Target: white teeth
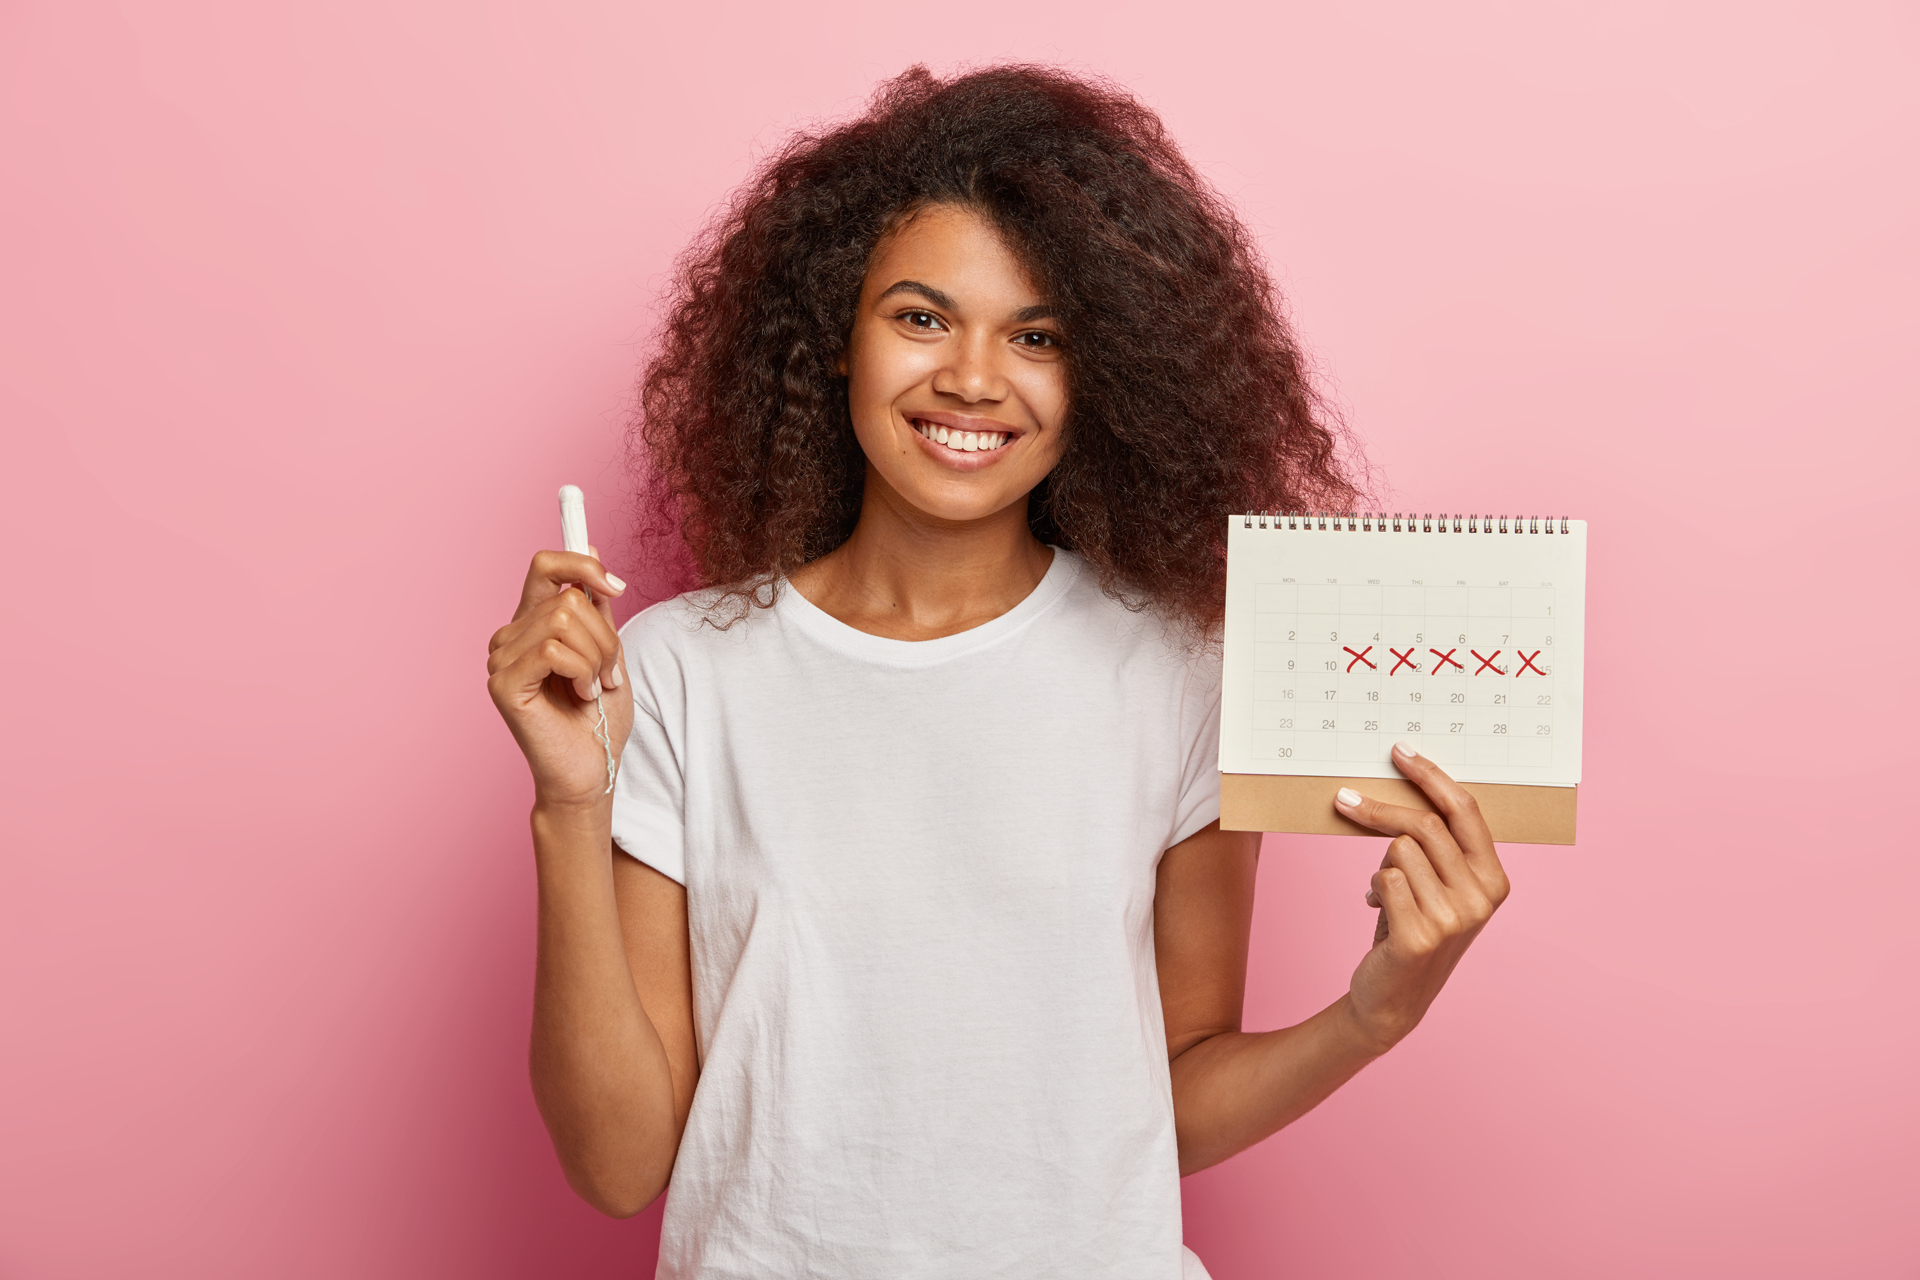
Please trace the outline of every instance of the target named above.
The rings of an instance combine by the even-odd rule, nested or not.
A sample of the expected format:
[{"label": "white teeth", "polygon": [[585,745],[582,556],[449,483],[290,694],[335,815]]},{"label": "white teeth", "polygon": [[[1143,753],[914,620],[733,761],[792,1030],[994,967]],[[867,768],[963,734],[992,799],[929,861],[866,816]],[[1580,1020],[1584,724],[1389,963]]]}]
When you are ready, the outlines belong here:
[{"label": "white teeth", "polygon": [[913,425],[915,430],[927,438],[957,451],[966,452],[989,451],[1003,447],[1011,438],[1011,432],[971,432],[915,421]]}]

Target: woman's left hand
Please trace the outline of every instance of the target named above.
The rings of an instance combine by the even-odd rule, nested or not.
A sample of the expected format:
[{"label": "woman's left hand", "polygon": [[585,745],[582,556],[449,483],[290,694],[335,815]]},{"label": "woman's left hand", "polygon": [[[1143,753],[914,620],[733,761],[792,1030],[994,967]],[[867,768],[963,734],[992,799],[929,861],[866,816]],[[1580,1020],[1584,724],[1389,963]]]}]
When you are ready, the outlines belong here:
[{"label": "woman's left hand", "polygon": [[1342,788],[1336,800],[1337,811],[1351,820],[1393,837],[1365,900],[1380,910],[1374,945],[1353,974],[1348,997],[1360,1032],[1377,1052],[1385,1052],[1418,1024],[1471,942],[1509,893],[1510,885],[1475,799],[1432,761],[1395,746],[1394,764],[1427,795],[1438,813],[1387,804]]}]

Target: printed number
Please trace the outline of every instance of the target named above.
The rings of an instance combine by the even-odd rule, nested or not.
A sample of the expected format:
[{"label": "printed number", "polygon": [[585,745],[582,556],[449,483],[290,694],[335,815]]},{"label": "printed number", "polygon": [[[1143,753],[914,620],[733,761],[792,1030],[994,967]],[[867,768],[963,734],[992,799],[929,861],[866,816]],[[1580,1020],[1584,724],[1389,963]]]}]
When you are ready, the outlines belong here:
[{"label": "printed number", "polygon": [[1416,643],[1424,643],[1424,633],[1416,633]]},{"label": "printed number", "polygon": [[1295,669],[1295,660],[1288,660],[1286,667],[1287,670],[1291,671]]},{"label": "printed number", "polygon": [[1373,637],[1373,641],[1377,643],[1380,641],[1380,633],[1374,633]]},{"label": "printed number", "polygon": [[1292,719],[1282,719],[1277,726],[1281,729],[1290,730],[1294,728],[1294,723]]},{"label": "printed number", "polygon": [[1493,700],[1495,705],[1504,705],[1507,701],[1507,695],[1501,694],[1496,694]]},{"label": "printed number", "polygon": [[1450,702],[1456,704],[1464,703],[1465,697],[1464,693],[1456,693],[1450,694]]},{"label": "printed number", "polygon": [[1282,697],[1285,699],[1294,699],[1294,690],[1290,689],[1282,690]]},{"label": "printed number", "polygon": [[1336,728],[1335,720],[1321,720],[1321,728],[1324,730],[1332,730]]},{"label": "printed number", "polygon": [[1421,723],[1416,721],[1411,722],[1406,722],[1406,730],[1410,732],[1421,732]]},{"label": "printed number", "polygon": [[1546,636],[1544,641],[1545,645],[1551,647],[1553,643],[1553,637],[1550,635]]},{"label": "printed number", "polygon": [[1538,695],[1536,698],[1536,706],[1546,706],[1551,705],[1552,699],[1550,695]]},{"label": "printed number", "polygon": [[1450,722],[1449,732],[1457,734],[1463,732],[1464,724],[1461,722]]},{"label": "printed number", "polygon": [[1536,727],[1536,736],[1549,736],[1551,733],[1551,725],[1541,725]]},{"label": "printed number", "polygon": [[1331,642],[1338,642],[1338,632],[1331,632],[1329,637]]},{"label": "printed number", "polygon": [[1497,724],[1493,726],[1492,732],[1497,735],[1502,735],[1506,734],[1508,726],[1504,724]]},{"label": "printed number", "polygon": [[1336,671],[1340,668],[1337,660],[1330,660],[1325,663],[1325,669],[1329,671]]},{"label": "printed number", "polygon": [[1277,756],[1280,758],[1290,758],[1293,753],[1292,748],[1286,747],[1277,748]]},{"label": "printed number", "polygon": [[1463,644],[1467,643],[1467,636],[1465,633],[1461,633],[1458,637],[1458,643]]},{"label": "printed number", "polygon": [[1507,634],[1503,634],[1502,639],[1503,646],[1509,640],[1510,636]]},{"label": "printed number", "polygon": [[1416,691],[1409,694],[1410,701],[1417,703],[1423,701],[1423,696],[1421,692]]},{"label": "printed number", "polygon": [[1336,698],[1338,692],[1334,690],[1326,690],[1324,693],[1324,698],[1328,700],[1332,700]]},{"label": "printed number", "polygon": [[1296,632],[1293,630],[1288,630],[1288,640],[1292,641],[1296,639]]},{"label": "printed number", "polygon": [[1379,722],[1370,720],[1362,722],[1364,729],[1370,731],[1377,731]]},{"label": "printed number", "polygon": [[1372,691],[1368,691],[1366,696],[1369,701],[1379,701],[1379,694],[1377,690]]}]

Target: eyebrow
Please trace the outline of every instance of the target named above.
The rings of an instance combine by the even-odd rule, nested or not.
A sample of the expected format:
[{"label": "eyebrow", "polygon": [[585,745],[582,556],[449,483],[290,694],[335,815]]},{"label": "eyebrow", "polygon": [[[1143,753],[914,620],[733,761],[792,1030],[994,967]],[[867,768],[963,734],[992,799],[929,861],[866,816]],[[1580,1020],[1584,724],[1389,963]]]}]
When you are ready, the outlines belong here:
[{"label": "eyebrow", "polygon": [[958,310],[957,305],[950,296],[941,291],[923,283],[911,280],[902,280],[887,288],[878,298],[882,300],[895,294],[910,293],[918,294],[935,305],[950,310]]},{"label": "eyebrow", "polygon": [[[902,280],[893,284],[879,295],[878,301],[899,294],[917,294],[936,306],[952,311],[959,309],[954,300],[944,292],[924,283],[912,280]],[[1041,319],[1057,318],[1057,310],[1049,305],[1041,304],[1022,309],[1012,317],[1013,323],[1026,323]]]}]

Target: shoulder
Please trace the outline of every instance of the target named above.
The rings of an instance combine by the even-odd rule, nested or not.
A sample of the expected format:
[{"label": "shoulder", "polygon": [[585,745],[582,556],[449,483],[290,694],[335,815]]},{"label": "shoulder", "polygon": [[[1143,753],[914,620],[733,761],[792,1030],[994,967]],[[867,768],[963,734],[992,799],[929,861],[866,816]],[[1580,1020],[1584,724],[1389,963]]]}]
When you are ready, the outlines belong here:
[{"label": "shoulder", "polygon": [[627,650],[684,652],[695,649],[742,644],[748,635],[766,628],[768,609],[748,605],[738,594],[716,588],[692,591],[658,602],[634,614],[618,631]]},{"label": "shoulder", "polygon": [[1067,558],[1072,577],[1061,598],[1061,623],[1082,630],[1087,641],[1112,651],[1114,657],[1140,658],[1188,670],[1217,672],[1221,662],[1221,639],[1218,627],[1204,632],[1163,612],[1151,602],[1103,587],[1093,566],[1073,552],[1061,550],[1055,554]]},{"label": "shoulder", "polygon": [[638,612],[618,629],[627,669],[632,678],[637,706],[659,717],[687,704],[691,689],[715,687],[752,670],[768,656],[767,635],[779,627],[768,608],[748,607],[737,595],[729,600],[721,590],[702,590],[660,601]]}]

